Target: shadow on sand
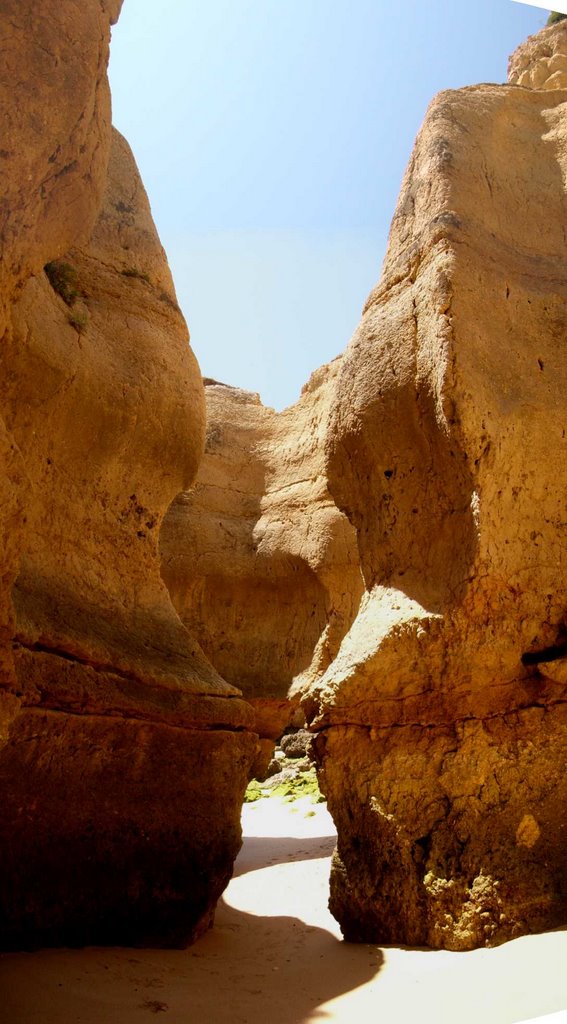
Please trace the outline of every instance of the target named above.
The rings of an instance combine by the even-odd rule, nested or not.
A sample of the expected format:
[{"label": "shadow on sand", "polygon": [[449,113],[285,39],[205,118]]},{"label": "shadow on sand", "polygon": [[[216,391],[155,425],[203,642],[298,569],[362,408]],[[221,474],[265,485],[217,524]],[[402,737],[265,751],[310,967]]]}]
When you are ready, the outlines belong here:
[{"label": "shadow on sand", "polygon": [[373,947],[344,944],[322,928],[310,926],[295,917],[256,917],[220,903],[215,928],[195,945],[185,951],[108,949],[52,950],[31,954],[7,954],[0,956],[0,984],[3,1018],[13,1024],[60,1024],[64,1021],[85,1024],[141,1024],[155,1015],[166,1024],[300,1024],[326,1019],[326,1013],[317,1009],[330,1000],[350,992],[375,977],[383,963],[382,953]]},{"label": "shadow on sand", "polygon": [[237,859],[233,877],[238,877],[248,872],[273,866],[279,864],[320,859],[331,857],[336,844],[336,834],[328,836],[303,838],[278,838],[248,837]]},{"label": "shadow on sand", "polygon": [[3,1018],[11,1024],[140,1024],[156,1015],[166,1024],[303,1024],[332,1019],[323,1005],[357,989],[378,975],[385,958],[376,947],[343,943],[325,927],[328,866],[313,863],[330,857],[336,841],[335,835],[297,838],[248,837],[236,862],[234,882],[218,905],[214,928],[188,950],[139,950],[119,949],[49,950],[35,954],[0,954],[0,998]]}]

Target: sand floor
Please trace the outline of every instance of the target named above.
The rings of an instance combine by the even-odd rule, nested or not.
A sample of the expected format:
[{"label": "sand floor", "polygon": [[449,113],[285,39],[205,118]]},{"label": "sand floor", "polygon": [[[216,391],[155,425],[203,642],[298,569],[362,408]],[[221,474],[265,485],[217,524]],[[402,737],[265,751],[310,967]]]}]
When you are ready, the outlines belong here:
[{"label": "sand floor", "polygon": [[546,1024],[567,1024],[567,930],[522,938],[495,949],[462,954],[343,944],[338,927],[326,908],[330,857],[334,842],[333,824],[323,804],[315,807],[306,799],[287,806],[272,798],[245,806],[243,817],[245,843],[236,865],[236,873],[217,912],[215,929],[186,951],[99,949],[0,955],[0,1024],[143,1024],[155,1017],[167,1024],[349,1024],[414,1024],[511,1024],[543,1017]]}]

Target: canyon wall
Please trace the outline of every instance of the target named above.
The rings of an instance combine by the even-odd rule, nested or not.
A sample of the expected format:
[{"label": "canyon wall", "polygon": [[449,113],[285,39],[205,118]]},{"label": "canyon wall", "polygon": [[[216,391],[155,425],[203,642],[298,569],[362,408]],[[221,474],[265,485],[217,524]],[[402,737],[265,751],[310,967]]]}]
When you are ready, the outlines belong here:
[{"label": "canyon wall", "polygon": [[441,93],[428,110],[401,189],[383,272],[344,356],[315,373],[296,404],[278,415],[248,392],[200,379],[165,258],[128,145],[111,127],[106,67],[110,29],[121,5],[99,0],[37,4],[7,0],[5,76],[0,84],[6,127],[0,154],[6,177],[0,224],[2,586],[0,592],[0,947],[87,943],[184,944],[208,927],[240,843],[239,807],[252,766],[260,773],[276,736],[303,715],[314,734],[314,757],[339,833],[331,880],[331,905],[348,939],[466,949],[566,923],[567,895],[564,842],[567,650],[565,574],[566,374],[563,352],[566,330],[567,22],[546,29],[512,56],[509,84]]},{"label": "canyon wall", "polygon": [[[213,664],[256,702],[301,696],[323,787],[339,833],[331,880],[331,907],[349,940],[469,949],[566,922],[567,886],[565,859],[567,626],[565,580],[567,381],[565,367],[567,268],[566,250],[567,100],[563,70],[567,56],[565,21],[529,40],[510,61],[510,85],[472,87],[439,95],[429,108],[404,179],[380,282],[369,298],[360,323],[343,357],[317,373],[297,404],[279,415],[262,407],[252,396],[215,385],[208,388],[208,445],[194,491],[177,499],[162,529],[163,572],[181,617],[198,637]],[[284,704],[281,717],[262,727],[264,736],[286,723]]]},{"label": "canyon wall", "polygon": [[[565,833],[567,727],[566,680],[566,395],[567,263],[565,242],[567,159],[567,93],[511,86],[479,86],[439,95],[429,108],[404,179],[380,283],[369,298],[360,325],[344,357],[330,421],[327,468],[330,493],[355,526],[366,592],[357,618],[332,665],[312,689],[306,703],[308,721],[317,732],[316,756],[339,836],[331,883],[331,906],[347,938],[466,949],[565,923],[567,912]],[[527,44],[529,53],[544,43],[567,53],[564,22]]]},{"label": "canyon wall", "polygon": [[[9,52],[1,98],[10,123],[2,156],[8,185],[2,210],[2,379],[0,397],[6,452],[2,508],[5,522],[2,601],[0,719],[0,861],[0,947],[88,943],[184,944],[208,925],[240,844],[240,804],[257,745],[252,710],[215,670],[179,620],[159,573],[158,537],[162,517],[176,494],[190,485],[202,454],[206,418],[202,383],[146,197],[127,143],[111,127],[106,67],[110,26],[120,7],[93,0],[80,6],[66,1],[54,5],[8,4]],[[25,86],[16,92],[10,79],[16,68]]]},{"label": "canyon wall", "polygon": [[297,404],[280,414],[263,406],[255,394],[211,382],[206,387],[208,423],[205,452],[193,490],[178,497],[166,516],[161,533],[162,573],[180,616],[222,676],[241,689],[256,711],[256,727],[267,749],[258,766],[258,771],[286,726],[303,721],[296,713],[302,691],[329,666],[355,616],[363,587],[358,562],[355,531],[330,496],[325,475],[324,454],[330,403],[340,364],[338,360],[314,374]]}]

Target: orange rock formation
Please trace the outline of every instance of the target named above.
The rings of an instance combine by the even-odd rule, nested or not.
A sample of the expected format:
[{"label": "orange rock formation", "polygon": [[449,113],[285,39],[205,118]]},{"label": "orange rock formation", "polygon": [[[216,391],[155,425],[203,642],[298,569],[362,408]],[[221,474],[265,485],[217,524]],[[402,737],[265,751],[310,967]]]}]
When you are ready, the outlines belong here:
[{"label": "orange rock formation", "polygon": [[511,85],[474,87],[438,95],[427,113],[401,189],[383,272],[345,355],[316,379],[297,405],[277,416],[240,393],[209,388],[210,439],[195,491],[179,499],[163,525],[164,573],[177,607],[221,672],[254,699],[301,693],[338,838],[330,901],[348,939],[465,949],[563,923],[567,916],[564,840],[567,644],[565,575],[566,379],[562,348],[566,327],[567,266],[565,245],[567,158],[567,94],[562,89],[567,27],[564,21],[528,41],[511,60]]},{"label": "orange rock formation", "polygon": [[[191,483],[201,456],[205,425],[203,388],[166,262],[129,149],[117,133],[111,138],[106,63],[111,13],[103,2],[92,0],[78,7],[72,3],[12,5],[10,51],[31,82],[18,107],[4,157],[10,184],[3,213],[4,324],[1,405],[7,452],[3,506],[7,550],[3,570],[0,780],[4,791],[0,813],[0,946],[81,942],[184,943],[208,925],[240,844],[239,808],[257,744],[251,710],[217,673],[177,617],[159,573],[158,536],[162,516],[177,493]],[[35,81],[38,62],[46,81]]]},{"label": "orange rock formation", "polygon": [[[481,86],[439,95],[429,108],[403,184],[381,282],[369,298],[361,323],[344,357],[328,436],[328,488],[355,526],[366,591],[358,616],[333,663],[307,698],[308,720],[318,732],[316,746],[323,782],[339,832],[330,903],[348,938],[466,949],[564,923],[567,915],[564,833],[567,721],[565,695],[566,592],[565,587],[566,372],[561,353],[566,329],[567,266],[565,245],[567,158],[567,93],[525,88]],[[541,36],[565,49],[564,22]]]},{"label": "orange rock formation", "polygon": [[[0,946],[90,942],[183,943],[207,927],[240,843],[239,804],[262,736],[262,754],[302,706],[338,834],[330,903],[348,939],[465,949],[566,922],[567,908],[564,839],[567,648],[565,573],[566,373],[562,355],[566,318],[567,22],[546,29],[513,55],[508,86],[481,86],[441,94],[430,106],[402,186],[382,275],[344,356],[314,374],[297,404],[277,415],[247,392],[208,382],[206,431],[203,387],[144,191],[127,145],[111,128],[106,66],[110,25],[121,5],[103,0],[7,3],[6,62],[0,97],[9,122],[0,156],[7,173],[1,216],[2,589],[0,593]],[[11,89],[15,66],[23,88]]]}]

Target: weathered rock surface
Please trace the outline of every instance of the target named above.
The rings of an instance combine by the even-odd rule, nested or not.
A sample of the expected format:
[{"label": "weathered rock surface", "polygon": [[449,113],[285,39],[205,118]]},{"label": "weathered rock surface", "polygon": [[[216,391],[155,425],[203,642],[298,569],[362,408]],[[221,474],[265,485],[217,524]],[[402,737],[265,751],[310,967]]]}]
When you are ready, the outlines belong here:
[{"label": "weathered rock surface", "polygon": [[[183,944],[208,926],[240,842],[239,807],[251,764],[267,771],[273,740],[305,714],[338,836],[330,903],[348,939],[466,949],[564,923],[567,917],[565,842],[567,637],[565,551],[567,257],[565,245],[567,158],[566,23],[544,30],[512,57],[510,86],[482,86],[441,94],[430,106],[402,187],[383,272],[345,356],[314,374],[298,403],[277,415],[248,393],[208,381],[206,452],[199,469],[206,422],[203,391],[165,259],[128,146],[110,128],[106,67],[109,27],[121,4],[96,1],[38,5],[7,3],[7,77],[0,98],[10,111],[2,160],[8,169],[0,225],[3,258],[0,297],[3,372],[0,393],[2,588],[0,596],[0,946],[100,942]],[[13,106],[14,68],[24,83]]]},{"label": "weathered rock surface", "polygon": [[563,21],[542,30],[536,35],[529,38],[510,58],[508,73],[509,83],[529,88],[554,90],[567,88],[567,23]]},{"label": "weathered rock surface", "polygon": [[312,736],[306,729],[297,729],[289,732],[283,735],[280,741],[280,746],[287,759],[302,758],[308,755],[311,748]]},{"label": "weathered rock surface", "polygon": [[439,95],[427,114],[403,183],[382,275],[344,357],[316,375],[298,404],[277,416],[244,393],[217,386],[208,387],[209,431],[207,450],[194,490],[176,501],[162,529],[162,570],[177,608],[219,671],[259,703],[301,693],[321,778],[339,833],[331,884],[331,906],[348,939],[466,949],[565,923],[567,916],[565,829],[567,729],[566,508],[565,504],[567,381],[563,351],[567,324],[567,256],[565,244],[567,159],[567,93],[561,91],[567,27],[562,23],[527,41],[510,63],[512,85],[475,87]]},{"label": "weathered rock surface", "polygon": [[[94,225],[104,187],[110,140],[110,97],[106,72],[111,21],[118,17],[120,1],[87,0],[79,6],[71,0],[33,4],[27,0],[7,0],[2,4],[3,58],[0,73],[0,107],[3,117],[0,163],[2,168],[2,192],[0,203],[0,338],[9,330],[11,305],[15,293],[27,278],[73,244],[87,240]],[[9,592],[17,574],[25,531],[26,471],[16,444],[3,422],[0,409],[0,558],[2,569],[0,584],[0,678],[14,681],[10,639],[13,629],[13,611]],[[4,361],[2,380],[10,373]]]},{"label": "weathered rock surface", "polygon": [[[328,488],[356,528],[366,591],[358,615],[332,664],[306,700],[307,721],[319,732],[314,746],[339,839],[331,883],[331,907],[348,939],[465,949],[558,925],[567,921],[566,803],[567,711],[564,670],[567,630],[566,558],[567,382],[564,354],[567,320],[567,254],[565,245],[567,158],[567,93],[484,86],[440,94],[428,110],[403,184],[381,282],[369,298],[363,319],[342,361],[328,436]],[[546,47],[563,46],[565,25],[541,33]],[[528,57],[542,44],[529,41]],[[511,62],[521,68],[525,54]]]},{"label": "weathered rock surface", "polygon": [[[159,573],[158,538],[161,519],[176,493],[189,485],[196,472],[205,434],[203,388],[144,191],[127,144],[115,133],[111,140],[106,73],[109,19],[120,7],[92,1],[82,4],[12,5],[10,56],[26,83],[6,160],[12,175],[1,227],[7,268],[0,407],[6,431],[8,489],[1,508],[14,532],[3,568],[4,600],[1,638],[7,650],[0,694],[0,860],[0,946],[96,942],[179,944],[190,940],[209,924],[240,844],[240,805],[256,746],[251,709],[218,674],[177,617]],[[35,80],[34,59],[45,72]]]},{"label": "weathered rock surface", "polygon": [[354,530],[336,506],[327,489],[324,465],[324,448],[331,397],[339,365],[339,360],[314,374],[297,404],[279,414],[261,405],[256,395],[212,382],[206,388],[208,419],[206,449],[193,490],[178,497],[166,516],[161,533],[162,574],[180,616],[223,677],[240,688],[256,710],[256,728],[261,736],[275,741],[292,720],[302,690],[329,665],[355,615],[362,590]]}]

